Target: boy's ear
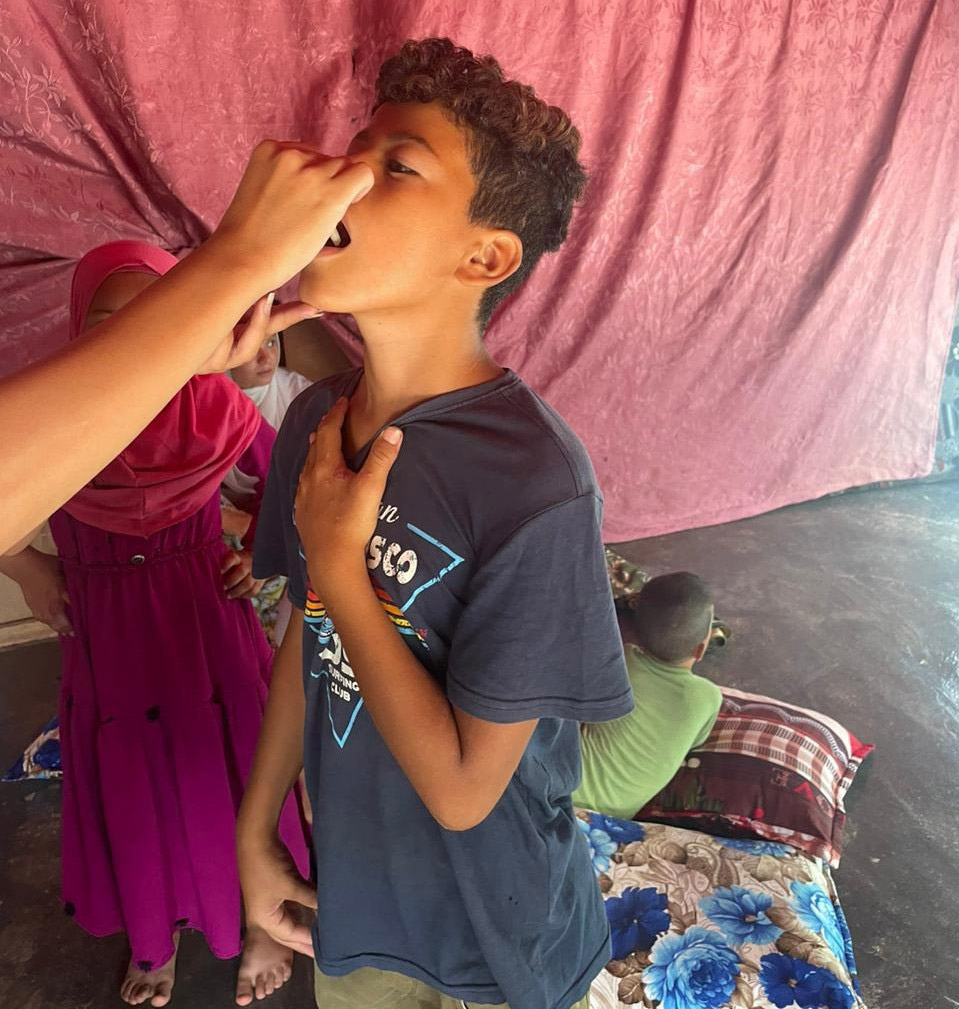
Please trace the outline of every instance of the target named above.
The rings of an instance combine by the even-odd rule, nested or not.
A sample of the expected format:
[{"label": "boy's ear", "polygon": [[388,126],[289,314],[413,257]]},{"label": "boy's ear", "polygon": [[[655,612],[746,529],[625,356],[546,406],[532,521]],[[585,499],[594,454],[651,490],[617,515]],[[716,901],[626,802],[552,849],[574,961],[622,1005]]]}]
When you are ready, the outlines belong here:
[{"label": "boy's ear", "polygon": [[456,272],[456,278],[466,286],[488,288],[500,283],[517,271],[521,265],[523,256],[523,247],[520,238],[514,233],[507,230],[490,230],[483,233],[480,243],[473,246],[467,253]]}]

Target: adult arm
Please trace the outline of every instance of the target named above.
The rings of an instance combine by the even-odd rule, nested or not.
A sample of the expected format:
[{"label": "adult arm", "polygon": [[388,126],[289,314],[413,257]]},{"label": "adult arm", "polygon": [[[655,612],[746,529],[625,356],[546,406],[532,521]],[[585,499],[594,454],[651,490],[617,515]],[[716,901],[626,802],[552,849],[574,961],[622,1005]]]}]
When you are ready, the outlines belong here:
[{"label": "adult arm", "polygon": [[[195,372],[223,370],[252,358],[269,330],[269,303],[263,301],[237,344],[231,330],[250,305],[291,278],[314,258],[349,205],[367,193],[373,181],[367,166],[324,157],[310,148],[264,140],[254,152],[230,208],[212,238],[116,314],[64,350],[0,382],[0,470],[4,507],[0,513],[0,553],[4,552],[61,505],[126,447]],[[305,306],[284,307],[283,326],[314,314]]]}]

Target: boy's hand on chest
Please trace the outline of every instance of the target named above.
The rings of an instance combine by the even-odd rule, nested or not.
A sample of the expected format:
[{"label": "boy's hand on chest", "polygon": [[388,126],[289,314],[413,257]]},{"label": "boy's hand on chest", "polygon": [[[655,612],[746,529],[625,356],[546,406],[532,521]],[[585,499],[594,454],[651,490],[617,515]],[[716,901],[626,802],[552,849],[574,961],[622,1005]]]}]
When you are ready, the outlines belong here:
[{"label": "boy's hand on chest", "polygon": [[320,598],[328,600],[338,584],[349,583],[340,576],[365,564],[366,546],[375,529],[388,475],[400,449],[403,433],[397,428],[387,427],[375,441],[362,468],[355,473],[347,466],[343,453],[343,426],[348,406],[347,399],[339,399],[328,412],[311,437],[311,444],[301,474],[295,501],[295,521],[314,590]]}]

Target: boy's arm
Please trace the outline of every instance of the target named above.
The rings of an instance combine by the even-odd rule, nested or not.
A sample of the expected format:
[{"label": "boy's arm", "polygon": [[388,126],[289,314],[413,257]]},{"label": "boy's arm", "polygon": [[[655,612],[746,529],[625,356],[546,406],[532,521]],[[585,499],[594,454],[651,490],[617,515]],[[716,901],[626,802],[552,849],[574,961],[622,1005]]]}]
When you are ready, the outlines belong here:
[{"label": "boy's arm", "polygon": [[[532,592],[533,569],[523,562],[526,546],[540,559],[569,568],[551,547],[547,554],[521,537],[502,555],[493,576],[498,592],[477,586],[469,606],[470,620],[459,618],[446,685],[454,704],[397,635],[370,583],[364,550],[375,528],[388,474],[399,452],[402,431],[389,427],[376,439],[360,472],[352,472],[343,459],[341,431],[348,404],[343,398],[332,407],[315,432],[301,474],[295,502],[296,526],[313,587],[328,611],[344,645],[367,708],[382,737],[432,815],[447,829],[467,830],[483,820],[499,800],[516,769],[540,717],[615,716],[629,710],[629,690],[619,644],[612,665],[589,647],[596,640],[584,609],[597,586],[609,593],[605,572],[595,570],[596,553],[566,580],[571,601],[579,599],[584,624],[571,623],[562,608],[537,624],[530,600],[543,596],[540,585]],[[484,653],[474,645],[481,627],[484,642],[489,639],[487,616],[493,611],[511,625],[505,635],[517,647]],[[572,641],[563,660],[574,676],[558,681],[546,660],[546,642],[562,648]],[[614,668],[614,689],[623,694],[585,705],[580,701],[584,691],[603,693],[603,668]],[[601,638],[616,634],[611,599],[605,599],[600,607],[605,616]],[[472,675],[474,684],[454,683],[454,673]],[[536,640],[527,645],[530,620],[535,627]],[[544,534],[555,533],[555,526],[545,525]]]},{"label": "boy's arm", "polygon": [[467,830],[481,822],[499,801],[520,761],[537,722],[533,719],[504,725],[479,719],[451,705],[438,683],[409,650],[395,630],[373,590],[364,557],[359,553],[353,564],[344,564],[327,573],[324,603],[341,638],[367,708],[381,736],[432,816],[447,830]]},{"label": "boy's arm", "polygon": [[343,459],[341,434],[348,403],[343,397],[328,412],[314,434],[301,474],[295,501],[296,523],[312,586],[327,609],[347,653],[371,718],[401,768],[433,817],[448,830],[466,830],[481,822],[500,799],[523,754],[537,720],[493,724],[454,708],[438,684],[403,643],[373,591],[365,558],[365,547],[373,531],[389,471],[398,453],[402,432],[388,427],[375,441],[359,474],[351,472]]},{"label": "boy's arm", "polygon": [[302,654],[303,612],[295,608],[275,660],[269,696],[252,770],[238,818],[237,845],[240,879],[248,925],[260,926],[277,941],[312,957],[312,945],[309,928],[295,922],[284,906],[285,900],[316,908],[315,890],[301,879],[287,851],[277,839],[277,825],[283,805],[302,767],[304,704],[302,681]]},{"label": "boy's arm", "polygon": [[[688,753],[702,745],[712,730],[721,701],[721,692],[711,684],[704,682],[705,689],[693,694],[689,699],[697,708],[685,717],[673,717],[668,710],[658,711],[659,717],[652,716],[646,707],[655,700],[641,701],[633,712],[607,725],[584,725],[581,735],[582,781],[572,798],[576,805],[623,819],[631,818],[666,787],[679,771]],[[663,739],[663,745],[655,748],[655,756],[651,756],[650,739]],[[703,722],[703,712],[708,712]]]},{"label": "boy's arm", "polygon": [[607,725],[585,726],[581,734],[582,776],[580,785],[572,796],[575,805],[621,819],[630,819],[667,785],[679,770],[684,756],[692,746],[694,734],[687,729],[684,741],[682,725],[670,726],[668,744],[656,748],[655,756],[651,755],[649,744],[651,730],[655,731],[639,709]]},{"label": "boy's arm", "polygon": [[700,731],[690,749],[695,749],[700,747],[705,743],[712,731],[718,718],[723,698],[722,691],[710,682],[709,699],[708,704],[709,712]]}]

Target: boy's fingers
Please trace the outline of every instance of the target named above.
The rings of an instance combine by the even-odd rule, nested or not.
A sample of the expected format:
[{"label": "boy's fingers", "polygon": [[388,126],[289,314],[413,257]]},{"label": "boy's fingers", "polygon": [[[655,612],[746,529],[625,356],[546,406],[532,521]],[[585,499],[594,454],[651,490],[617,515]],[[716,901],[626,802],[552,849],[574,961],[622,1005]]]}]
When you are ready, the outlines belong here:
[{"label": "boy's fingers", "polygon": [[317,910],[317,896],[315,888],[300,879],[292,879],[293,892],[289,899],[303,906],[313,910]]},{"label": "boy's fingers", "polygon": [[307,464],[314,466],[328,465],[333,461],[342,460],[342,429],[348,406],[348,400],[342,396],[330,409],[316,428],[307,458]]},{"label": "boy's fingers", "polygon": [[317,439],[316,430],[309,435],[308,444],[308,450],[301,473],[300,480],[300,485],[308,473],[311,472],[316,464],[317,458],[316,437]]},{"label": "boy's fingers", "polygon": [[308,926],[291,924],[282,923],[266,926],[266,931],[278,942],[298,952],[310,957],[314,957],[311,932]]},{"label": "boy's fingers", "polygon": [[238,553],[231,551],[224,558],[221,564],[221,573],[225,573],[238,564],[241,559]]},{"label": "boy's fingers", "polygon": [[338,432],[342,430],[342,426],[344,421],[349,403],[348,397],[340,396],[327,412],[322,419],[316,430],[318,438],[322,431],[332,429]]},{"label": "boy's fingers", "polygon": [[399,453],[403,435],[401,429],[392,426],[385,429],[375,441],[359,474],[370,483],[371,487],[381,493],[385,486],[390,471]]},{"label": "boy's fingers", "polygon": [[[308,936],[310,941],[303,940],[298,937],[295,939],[284,939],[279,936],[274,936],[278,942],[294,951],[310,958],[314,958],[314,953],[311,934],[309,929],[303,926],[302,931]],[[298,926],[298,932],[301,930]]]},{"label": "boy's fingers", "polygon": [[282,903],[270,917],[270,921],[266,923],[266,927],[276,940],[291,948],[308,956],[313,956],[312,938],[309,926],[297,922]]}]

